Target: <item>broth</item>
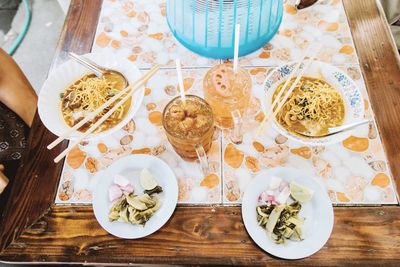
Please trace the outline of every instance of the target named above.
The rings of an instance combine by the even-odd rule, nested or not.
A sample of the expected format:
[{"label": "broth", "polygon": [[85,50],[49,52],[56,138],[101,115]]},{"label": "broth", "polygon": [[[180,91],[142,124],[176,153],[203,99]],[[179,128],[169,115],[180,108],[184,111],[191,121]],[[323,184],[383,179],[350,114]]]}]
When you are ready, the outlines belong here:
[{"label": "broth", "polygon": [[[323,135],[328,133],[328,128],[339,126],[343,124],[345,116],[345,107],[343,99],[339,92],[327,82],[320,79],[309,77],[302,77],[300,81],[279,112],[276,117],[277,122],[293,134],[305,133],[313,135]],[[285,82],[282,82],[275,91],[273,97],[273,102],[282,88]],[[296,78],[292,78],[287,88],[290,88]],[[281,97],[283,98],[284,92]]]},{"label": "broth", "polygon": [[[71,84],[60,97],[61,99],[61,112],[65,122],[71,127],[79,123],[82,119],[95,110],[114,96],[124,88],[124,79],[120,75],[113,73],[106,73],[102,78],[98,78],[95,74],[88,74]],[[104,131],[114,127],[116,125],[121,122],[128,112],[131,105],[131,98],[130,98],[122,105],[105,121],[93,132],[96,133]],[[126,95],[123,96],[107,107],[92,120],[86,123],[78,129],[78,131],[85,132],[116,104],[120,100]]]}]

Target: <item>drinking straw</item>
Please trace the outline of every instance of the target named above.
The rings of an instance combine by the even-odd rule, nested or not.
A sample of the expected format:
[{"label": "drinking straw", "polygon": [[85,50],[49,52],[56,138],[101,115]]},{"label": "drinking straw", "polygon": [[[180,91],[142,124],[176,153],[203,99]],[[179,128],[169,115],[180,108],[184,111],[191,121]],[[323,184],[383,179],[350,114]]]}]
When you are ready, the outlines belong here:
[{"label": "drinking straw", "polygon": [[238,59],[239,49],[240,31],[240,24],[236,24],[235,27],[234,51],[234,64],[233,62],[234,73],[237,73],[238,65]]},{"label": "drinking straw", "polygon": [[182,102],[185,102],[186,100],[184,88],[184,84],[183,82],[181,66],[180,59],[176,59],[176,67],[178,79],[179,86],[180,90],[179,89]]}]

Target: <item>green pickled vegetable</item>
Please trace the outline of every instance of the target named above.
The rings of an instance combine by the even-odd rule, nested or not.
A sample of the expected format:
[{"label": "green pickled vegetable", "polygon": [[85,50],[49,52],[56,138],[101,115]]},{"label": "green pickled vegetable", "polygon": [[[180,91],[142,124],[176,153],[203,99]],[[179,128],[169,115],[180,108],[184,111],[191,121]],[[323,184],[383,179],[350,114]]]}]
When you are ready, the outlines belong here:
[{"label": "green pickled vegetable", "polygon": [[158,185],[159,186],[157,186],[154,188],[150,190],[144,190],[144,193],[150,195],[157,194],[163,192],[163,191],[162,187]]},{"label": "green pickled vegetable", "polygon": [[289,240],[299,241],[303,240],[302,237],[302,231],[301,227],[303,226],[304,220],[298,216],[302,206],[298,201],[296,201],[290,204],[278,205],[261,205],[256,208],[257,214],[257,218],[258,224],[262,227],[266,229],[268,235],[275,243],[280,244],[285,243],[286,240],[291,239]]},{"label": "green pickled vegetable", "polygon": [[[133,224],[144,225],[154,214],[160,207],[161,203],[157,195],[153,195],[145,194],[138,196],[132,193],[128,195],[124,195],[114,203],[109,212],[109,221],[119,221]],[[162,187],[161,190],[162,193]],[[155,194],[155,192],[152,193]]]}]

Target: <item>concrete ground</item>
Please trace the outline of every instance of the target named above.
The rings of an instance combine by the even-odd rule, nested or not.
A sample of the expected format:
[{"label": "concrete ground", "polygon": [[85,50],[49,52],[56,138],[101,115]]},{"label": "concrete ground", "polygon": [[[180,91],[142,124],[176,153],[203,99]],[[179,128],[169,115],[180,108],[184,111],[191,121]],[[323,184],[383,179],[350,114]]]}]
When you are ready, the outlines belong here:
[{"label": "concrete ground", "polygon": [[[39,91],[47,76],[48,71],[53,58],[57,42],[65,19],[65,15],[60,6],[56,0],[30,0],[29,2],[31,9],[32,17],[29,29],[23,41],[13,56],[37,92]],[[21,31],[26,15],[24,9],[20,7],[18,11],[10,9],[0,10],[0,29],[4,34],[8,32],[7,29],[12,29],[9,39],[13,38]],[[0,33],[0,46],[6,49],[10,45],[4,42],[4,36]],[[8,1],[17,1],[15,0],[0,0],[3,4]]]},{"label": "concrete ground", "polygon": [[2,32],[2,34],[0,34],[0,47],[3,34],[9,30],[11,26],[11,24],[17,10],[16,6],[19,2],[19,0],[3,0],[1,1],[0,2],[0,32]]}]

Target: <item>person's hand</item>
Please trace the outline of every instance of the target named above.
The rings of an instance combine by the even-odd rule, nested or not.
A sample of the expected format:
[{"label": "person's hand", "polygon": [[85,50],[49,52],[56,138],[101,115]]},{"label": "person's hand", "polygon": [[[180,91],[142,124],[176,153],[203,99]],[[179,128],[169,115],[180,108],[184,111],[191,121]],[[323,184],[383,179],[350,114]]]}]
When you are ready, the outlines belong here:
[{"label": "person's hand", "polygon": [[319,0],[297,0],[296,3],[296,8],[299,9],[303,9],[308,7],[316,3]]},{"label": "person's hand", "polygon": [[8,184],[9,180],[8,179],[4,174],[3,171],[4,173],[4,167],[1,163],[0,166],[0,194],[2,193]]}]

